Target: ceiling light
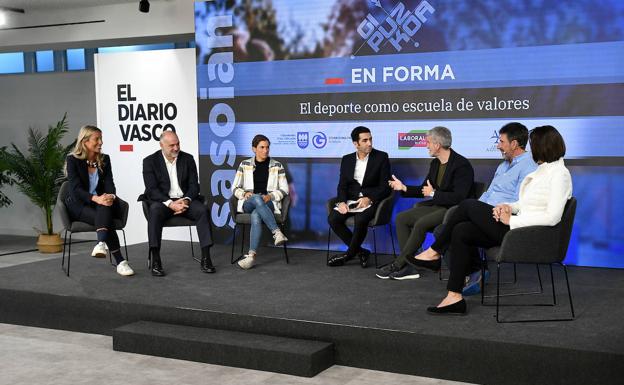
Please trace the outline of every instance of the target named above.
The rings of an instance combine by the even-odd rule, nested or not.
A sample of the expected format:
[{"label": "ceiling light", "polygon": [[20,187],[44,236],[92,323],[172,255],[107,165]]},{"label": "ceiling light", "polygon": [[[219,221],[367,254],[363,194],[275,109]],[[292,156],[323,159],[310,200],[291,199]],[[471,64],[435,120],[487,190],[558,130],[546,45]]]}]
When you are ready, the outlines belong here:
[{"label": "ceiling light", "polygon": [[0,26],[4,26],[6,23],[6,16],[4,12],[5,11],[0,11]]},{"label": "ceiling light", "polygon": [[148,0],[140,0],[139,5],[139,11],[144,13],[148,13],[150,9],[150,4]]}]

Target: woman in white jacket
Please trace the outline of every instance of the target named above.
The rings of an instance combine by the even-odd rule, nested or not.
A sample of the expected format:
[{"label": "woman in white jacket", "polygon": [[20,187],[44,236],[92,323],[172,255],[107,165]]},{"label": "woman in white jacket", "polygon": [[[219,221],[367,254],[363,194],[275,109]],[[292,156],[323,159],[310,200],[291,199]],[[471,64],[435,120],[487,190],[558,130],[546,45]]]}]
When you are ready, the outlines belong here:
[{"label": "woman in white jacket", "polygon": [[430,248],[417,255],[410,262],[417,266],[438,270],[440,266],[440,254],[437,250],[444,250],[450,245],[453,251],[450,263],[450,272],[447,288],[448,294],[438,305],[427,309],[429,314],[450,314],[454,315],[466,313],[466,303],[462,296],[465,276],[470,272],[473,257],[477,247],[490,248],[501,244],[504,236],[509,230],[521,227],[538,225],[553,226],[560,222],[567,200],[571,197],[572,191],[571,176],[563,161],[566,150],[564,140],[558,131],[553,126],[543,126],[532,129],[529,135],[532,157],[538,165],[537,170],[527,175],[521,184],[518,201],[507,204],[499,204],[493,209],[478,200],[467,200],[462,202],[448,220],[444,228]]},{"label": "woman in white jacket", "polygon": [[266,225],[273,235],[275,246],[284,244],[288,240],[277,225],[274,214],[281,214],[281,201],[289,192],[285,169],[279,161],[269,157],[270,141],[266,136],[259,134],[252,139],[252,150],[256,156],[249,159],[243,160],[239,166],[231,188],[238,201],[237,211],[251,214],[250,244],[249,251],[237,264],[243,269],[249,269],[255,265],[256,256],[262,232],[262,222]]}]

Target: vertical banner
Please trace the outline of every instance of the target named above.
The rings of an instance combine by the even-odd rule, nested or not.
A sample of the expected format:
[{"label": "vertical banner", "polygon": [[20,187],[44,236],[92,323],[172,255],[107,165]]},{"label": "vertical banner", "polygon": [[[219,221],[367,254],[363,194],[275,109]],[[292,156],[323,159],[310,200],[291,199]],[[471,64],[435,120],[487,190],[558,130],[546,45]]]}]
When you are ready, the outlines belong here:
[{"label": "vertical banner", "polygon": [[[137,202],[137,197],[145,191],[142,176],[142,159],[160,149],[158,141],[163,130],[173,130],[178,134],[182,151],[191,153],[198,162],[198,145],[195,49],[166,50],[116,53],[94,55],[98,127],[103,131],[103,151],[110,156],[118,196],[127,201],[130,205],[128,220],[125,230],[128,244],[147,242],[147,222],[143,214],[141,202]],[[170,228],[163,231],[163,239],[176,240],[187,240],[189,236],[187,228]]]}]

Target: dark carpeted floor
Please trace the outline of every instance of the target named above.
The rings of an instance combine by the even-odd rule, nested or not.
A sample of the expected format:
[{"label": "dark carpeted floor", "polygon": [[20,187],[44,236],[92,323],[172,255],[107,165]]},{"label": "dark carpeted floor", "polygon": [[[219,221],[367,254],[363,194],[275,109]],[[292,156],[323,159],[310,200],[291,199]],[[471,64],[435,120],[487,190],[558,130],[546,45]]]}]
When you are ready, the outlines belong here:
[{"label": "dark carpeted floor", "polygon": [[[163,278],[151,277],[146,268],[147,245],[143,244],[129,247],[130,262],[136,272],[135,277],[125,278],[117,275],[107,260],[91,258],[84,243],[74,248],[70,278],[66,277],[60,267],[60,258],[0,269],[0,288],[93,298],[141,304],[150,304],[207,310],[404,331],[424,334],[473,338],[486,340],[619,353],[624,353],[624,330],[621,326],[624,315],[624,270],[570,267],[569,272],[577,319],[571,322],[498,325],[493,317],[494,307],[480,305],[480,296],[468,298],[469,315],[465,317],[435,317],[425,314],[426,306],[435,305],[445,294],[445,282],[439,281],[437,273],[424,271],[420,279],[411,281],[389,281],[375,278],[374,268],[362,269],[354,260],[345,266],[333,268],[325,266],[325,252],[289,249],[290,264],[286,265],[281,249],[263,249],[256,267],[246,272],[229,264],[230,246],[214,246],[213,251],[217,274],[205,274],[200,271],[198,262],[191,260],[188,242],[165,242],[161,253],[167,276]],[[569,308],[562,270],[554,267],[559,306],[555,308],[542,307],[535,310],[525,307],[503,308],[506,315],[565,316]],[[542,267],[545,295],[507,298],[504,301],[547,302],[551,293],[548,267]],[[531,289],[538,285],[534,266],[519,266],[519,289]],[[505,271],[505,280],[511,276],[509,265]],[[491,284],[488,292],[493,293],[495,286]]]}]

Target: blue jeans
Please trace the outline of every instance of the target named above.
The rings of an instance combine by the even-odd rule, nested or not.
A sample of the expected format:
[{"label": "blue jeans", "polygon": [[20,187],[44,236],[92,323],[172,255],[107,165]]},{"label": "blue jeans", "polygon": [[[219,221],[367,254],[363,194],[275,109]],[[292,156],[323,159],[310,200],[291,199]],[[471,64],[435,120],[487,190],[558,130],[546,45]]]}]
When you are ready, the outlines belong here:
[{"label": "blue jeans", "polygon": [[251,213],[250,245],[249,252],[253,252],[255,253],[259,245],[262,232],[262,223],[264,222],[271,231],[272,233],[279,229],[274,216],[273,210],[275,209],[272,201],[265,203],[260,194],[252,194],[243,204],[243,211],[246,213]]}]

